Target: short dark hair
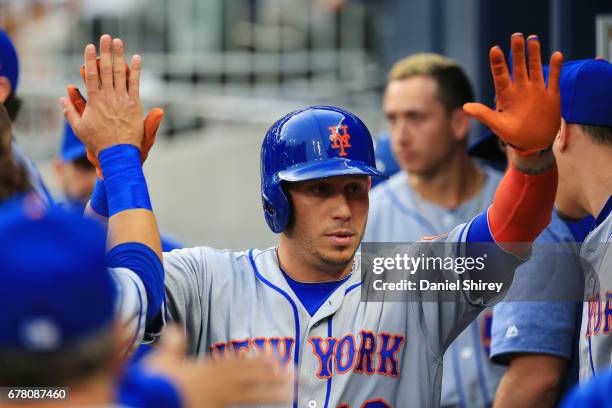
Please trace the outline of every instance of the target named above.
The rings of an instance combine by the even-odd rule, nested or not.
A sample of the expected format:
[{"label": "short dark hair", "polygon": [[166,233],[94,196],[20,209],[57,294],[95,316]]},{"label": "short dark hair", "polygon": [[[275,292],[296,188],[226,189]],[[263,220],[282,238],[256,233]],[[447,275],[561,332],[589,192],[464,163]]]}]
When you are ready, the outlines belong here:
[{"label": "short dark hair", "polygon": [[11,122],[15,122],[20,111],[22,104],[22,100],[12,91],[6,100],[5,100],[3,104],[6,109],[11,120]]},{"label": "short dark hair", "polygon": [[473,91],[469,79],[459,64],[454,60],[437,54],[429,53],[419,53],[404,58],[395,63],[388,74],[388,81],[402,80],[408,78],[416,76],[425,76],[430,77],[436,81],[438,85],[438,98],[449,114],[455,110],[462,107],[464,104],[473,100]]},{"label": "short dark hair", "polygon": [[86,156],[80,156],[73,160],[72,161],[72,162],[76,168],[82,171],[95,171],[95,167],[91,163]]},{"label": "short dark hair", "polygon": [[0,386],[46,387],[55,386],[67,386],[88,379],[95,374],[101,371],[111,360],[114,347],[112,326],[107,326],[89,338],[66,346],[59,350],[51,352],[40,352],[32,353],[0,348]]},{"label": "short dark hair", "polygon": [[608,126],[590,125],[586,125],[580,124],[579,126],[585,134],[586,134],[597,144],[612,146],[612,127]]},{"label": "short dark hair", "polygon": [[8,199],[18,194],[23,193],[31,189],[31,187],[26,169],[21,162],[14,160],[12,147],[11,121],[6,109],[0,103],[0,202]]}]

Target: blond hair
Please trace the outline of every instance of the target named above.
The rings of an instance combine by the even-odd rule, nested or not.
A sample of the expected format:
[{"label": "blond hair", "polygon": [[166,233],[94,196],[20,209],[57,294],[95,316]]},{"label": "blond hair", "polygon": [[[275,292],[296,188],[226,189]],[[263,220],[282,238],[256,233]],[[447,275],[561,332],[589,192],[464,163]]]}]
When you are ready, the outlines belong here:
[{"label": "blond hair", "polygon": [[432,53],[419,53],[404,58],[396,62],[391,69],[388,75],[388,82],[407,79],[411,77],[420,76],[430,77],[436,81],[438,85],[438,97],[440,101],[449,112],[461,107],[465,103],[469,102],[473,100],[473,93],[471,85],[465,73],[457,61],[441,55]]}]

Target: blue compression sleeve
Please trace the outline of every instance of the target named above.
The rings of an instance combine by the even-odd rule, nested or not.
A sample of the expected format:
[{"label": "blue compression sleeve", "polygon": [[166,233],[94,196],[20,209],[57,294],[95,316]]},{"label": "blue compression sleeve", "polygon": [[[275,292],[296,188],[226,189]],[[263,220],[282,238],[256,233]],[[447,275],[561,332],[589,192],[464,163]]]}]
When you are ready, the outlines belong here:
[{"label": "blue compression sleeve", "polygon": [[120,267],[129,269],[138,275],[142,282],[147,292],[147,322],[149,322],[159,314],[164,296],[164,271],[163,266],[159,258],[154,251],[144,244],[133,242],[120,244],[114,247],[107,253],[107,263],[108,267]]}]

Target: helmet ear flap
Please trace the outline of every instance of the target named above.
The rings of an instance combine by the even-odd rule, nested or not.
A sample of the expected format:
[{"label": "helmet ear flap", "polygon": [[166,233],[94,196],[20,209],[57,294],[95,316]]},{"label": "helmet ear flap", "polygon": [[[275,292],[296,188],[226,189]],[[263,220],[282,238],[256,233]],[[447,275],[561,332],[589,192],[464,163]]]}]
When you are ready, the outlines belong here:
[{"label": "helmet ear flap", "polygon": [[265,200],[263,202],[264,210],[267,216],[274,217],[276,216],[276,211],[269,201]]},{"label": "helmet ear flap", "polygon": [[270,229],[275,233],[280,233],[284,231],[288,224],[290,212],[290,203],[284,190],[280,184],[277,184],[268,189],[268,194],[263,194],[262,198],[265,218]]}]

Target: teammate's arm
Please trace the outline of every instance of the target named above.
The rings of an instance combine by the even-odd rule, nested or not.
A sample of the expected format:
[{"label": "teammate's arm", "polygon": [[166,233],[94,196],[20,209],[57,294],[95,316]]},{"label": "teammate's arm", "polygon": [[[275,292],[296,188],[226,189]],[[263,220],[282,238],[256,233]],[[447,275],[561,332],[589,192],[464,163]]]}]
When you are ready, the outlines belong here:
[{"label": "teammate's arm", "polygon": [[509,366],[499,385],[494,403],[494,408],[508,408],[512,407],[539,408],[552,407],[556,406],[567,368],[567,361],[563,358],[551,355],[523,354],[517,354],[511,358]]},{"label": "teammate's arm", "polygon": [[540,43],[536,36],[528,37],[529,69],[525,58],[525,41],[521,33],[513,34],[511,41],[513,57],[514,79],[510,77],[503,53],[499,47],[493,47],[490,52],[490,62],[497,98],[497,108],[493,110],[481,104],[469,103],[464,105],[465,111],[491,128],[511,149],[509,169],[498,187],[492,204],[482,223],[495,241],[508,251],[518,255],[527,254],[533,241],[550,221],[557,184],[557,171],[550,148],[561,124],[560,109],[559,79],[563,57],[558,51],[551,56],[548,87],[544,82],[540,57]]},{"label": "teammate's arm", "polygon": [[[61,98],[66,117],[76,133],[101,163],[106,185],[106,190],[109,202],[109,248],[126,242],[139,242],[152,249],[161,260],[161,245],[154,215],[150,208],[146,183],[142,174],[139,148],[143,138],[143,111],[139,95],[139,85],[141,66],[141,57],[133,56],[129,84],[126,84],[125,58],[123,44],[120,39],[111,40],[111,36],[105,35],[100,38],[100,68],[99,73],[96,63],[96,50],[93,44],[88,45],[85,50],[85,62],[87,73],[87,90],[88,102],[81,118],[69,98]],[[132,164],[134,155],[138,160]]]},{"label": "teammate's arm", "polygon": [[110,36],[105,35],[100,38],[100,64],[99,71],[96,62],[96,48],[91,43],[85,49],[86,83],[88,102],[81,116],[69,98],[61,98],[66,118],[78,136],[99,161],[105,181],[109,213],[108,236],[108,266],[126,268],[137,274],[146,290],[147,321],[156,316],[160,309],[163,297],[163,274],[161,245],[156,220],[152,211],[145,179],[141,167],[140,147],[143,139],[143,111],[139,95],[139,83],[141,67],[140,56],[133,56],[130,76],[126,83],[126,68],[123,44],[119,39],[112,40]]},{"label": "teammate's arm", "polygon": [[[490,50],[490,64],[496,91],[497,108],[493,110],[481,104],[469,103],[464,105],[465,111],[491,128],[512,150],[509,168],[497,189],[491,207],[466,225],[455,228],[445,240],[452,243],[461,242],[455,254],[463,247],[468,257],[475,258],[488,254],[485,269],[468,271],[459,277],[454,271],[439,276],[441,280],[450,279],[494,282],[502,284],[502,289],[498,291],[476,288],[462,291],[456,302],[448,302],[434,303],[425,303],[426,315],[434,317],[423,326],[428,335],[442,339],[442,349],[435,352],[443,352],[452,341],[477,315],[486,306],[490,306],[504,297],[512,281],[515,270],[530,252],[532,242],[549,223],[553,208],[557,182],[557,172],[553,156],[549,151],[561,123],[560,93],[558,84],[563,57],[559,52],[551,56],[548,87],[544,82],[540,57],[540,44],[536,35],[528,38],[529,66],[528,71],[525,55],[525,41],[522,34],[514,34],[511,39],[514,73],[514,79],[510,77],[503,53],[497,45]],[[482,242],[497,243],[494,247],[475,244]]]}]

